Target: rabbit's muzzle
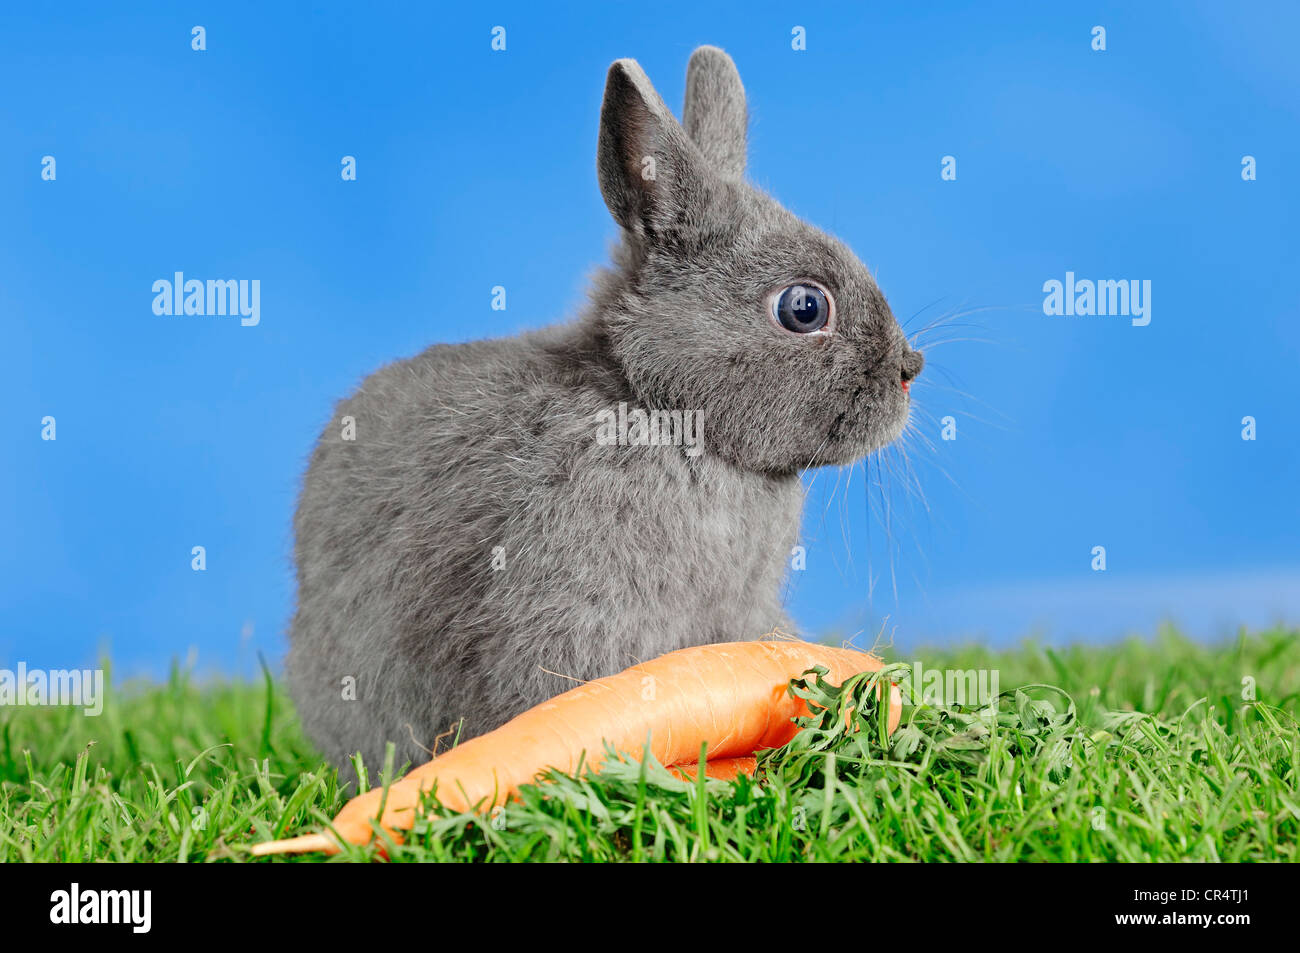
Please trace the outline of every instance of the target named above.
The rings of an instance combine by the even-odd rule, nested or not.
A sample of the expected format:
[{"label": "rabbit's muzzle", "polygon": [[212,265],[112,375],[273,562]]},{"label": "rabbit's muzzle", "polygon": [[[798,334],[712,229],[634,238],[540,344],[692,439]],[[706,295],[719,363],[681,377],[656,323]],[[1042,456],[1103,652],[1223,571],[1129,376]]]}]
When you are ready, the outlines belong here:
[{"label": "rabbit's muzzle", "polygon": [[924,364],[923,352],[906,347],[901,364],[900,377],[905,389],[910,382],[919,375]]}]

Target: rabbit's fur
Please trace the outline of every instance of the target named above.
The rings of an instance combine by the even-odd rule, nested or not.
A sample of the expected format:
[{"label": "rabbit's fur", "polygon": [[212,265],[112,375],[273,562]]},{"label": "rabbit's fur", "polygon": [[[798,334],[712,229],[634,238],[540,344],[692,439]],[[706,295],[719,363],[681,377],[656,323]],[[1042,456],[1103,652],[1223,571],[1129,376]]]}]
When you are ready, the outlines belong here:
[{"label": "rabbit's fur", "polygon": [[[777,626],[790,629],[779,595],[801,521],[803,468],[851,462],[899,436],[909,411],[905,386],[921,366],[867,270],[849,250],[744,182],[746,112],[743,88],[731,59],[719,49],[702,46],[690,60],[683,125],[677,123],[634,60],[617,60],[608,71],[596,161],[602,193],[622,232],[612,267],[598,277],[589,306],[575,322],[509,338],[435,347],[377,371],[341,404],[311,457],[295,521],[299,590],[287,666],[289,683],[307,734],[339,764],[358,750],[372,766],[395,741],[399,760],[425,761],[437,735],[463,719],[459,737],[476,736],[575,684],[688,645],[758,638]],[[624,401],[630,407],[700,412],[703,453],[684,446],[627,446],[597,440],[598,421]],[[825,335],[794,335],[772,319],[773,292],[800,281],[816,281],[834,297],[833,324]],[[343,417],[355,420],[355,440],[342,439]]]}]

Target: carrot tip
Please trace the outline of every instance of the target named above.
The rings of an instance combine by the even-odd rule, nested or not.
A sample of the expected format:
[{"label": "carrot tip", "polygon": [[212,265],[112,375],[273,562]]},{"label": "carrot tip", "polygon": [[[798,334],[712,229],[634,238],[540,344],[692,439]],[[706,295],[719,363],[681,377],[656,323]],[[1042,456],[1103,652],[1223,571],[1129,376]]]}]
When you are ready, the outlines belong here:
[{"label": "carrot tip", "polygon": [[317,851],[336,852],[338,848],[334,840],[323,834],[309,834],[293,838],[259,843],[252,846],[252,854],[256,856],[313,852]]}]

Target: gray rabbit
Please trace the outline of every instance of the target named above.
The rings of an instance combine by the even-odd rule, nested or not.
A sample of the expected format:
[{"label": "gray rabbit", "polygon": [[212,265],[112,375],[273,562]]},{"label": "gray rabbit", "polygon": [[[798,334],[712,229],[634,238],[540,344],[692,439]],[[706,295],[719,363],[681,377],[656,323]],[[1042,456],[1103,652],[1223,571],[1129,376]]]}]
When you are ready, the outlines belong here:
[{"label": "gray rabbit", "polygon": [[374,766],[391,740],[401,761],[426,761],[438,735],[459,722],[461,739],[482,733],[573,685],[685,646],[760,637],[778,625],[792,631],[779,599],[788,562],[799,537],[805,468],[853,462],[899,436],[909,413],[908,384],[922,366],[867,270],[845,245],[805,223],[744,181],[747,118],[744,91],[734,64],[720,48],[700,47],[689,61],[683,122],[677,123],[635,60],[618,60],[609,69],[600,119],[597,166],[601,194],[622,232],[612,267],[600,273],[584,313],[571,323],[513,337],[432,348],[377,371],[340,405],[311,457],[295,520],[298,599],[287,665],[290,688],[308,736],[340,766],[357,750]]}]

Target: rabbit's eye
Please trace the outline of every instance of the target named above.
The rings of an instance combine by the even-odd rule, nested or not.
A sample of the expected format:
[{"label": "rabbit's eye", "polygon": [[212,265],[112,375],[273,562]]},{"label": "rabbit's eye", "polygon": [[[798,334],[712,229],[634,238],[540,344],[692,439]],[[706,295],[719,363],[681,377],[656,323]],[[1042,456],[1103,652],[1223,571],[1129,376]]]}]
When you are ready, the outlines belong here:
[{"label": "rabbit's eye", "polygon": [[797,284],[787,287],[775,301],[775,315],[780,324],[789,331],[800,334],[805,334],[824,329],[830,317],[830,304],[825,293],[820,289],[810,284]]}]

